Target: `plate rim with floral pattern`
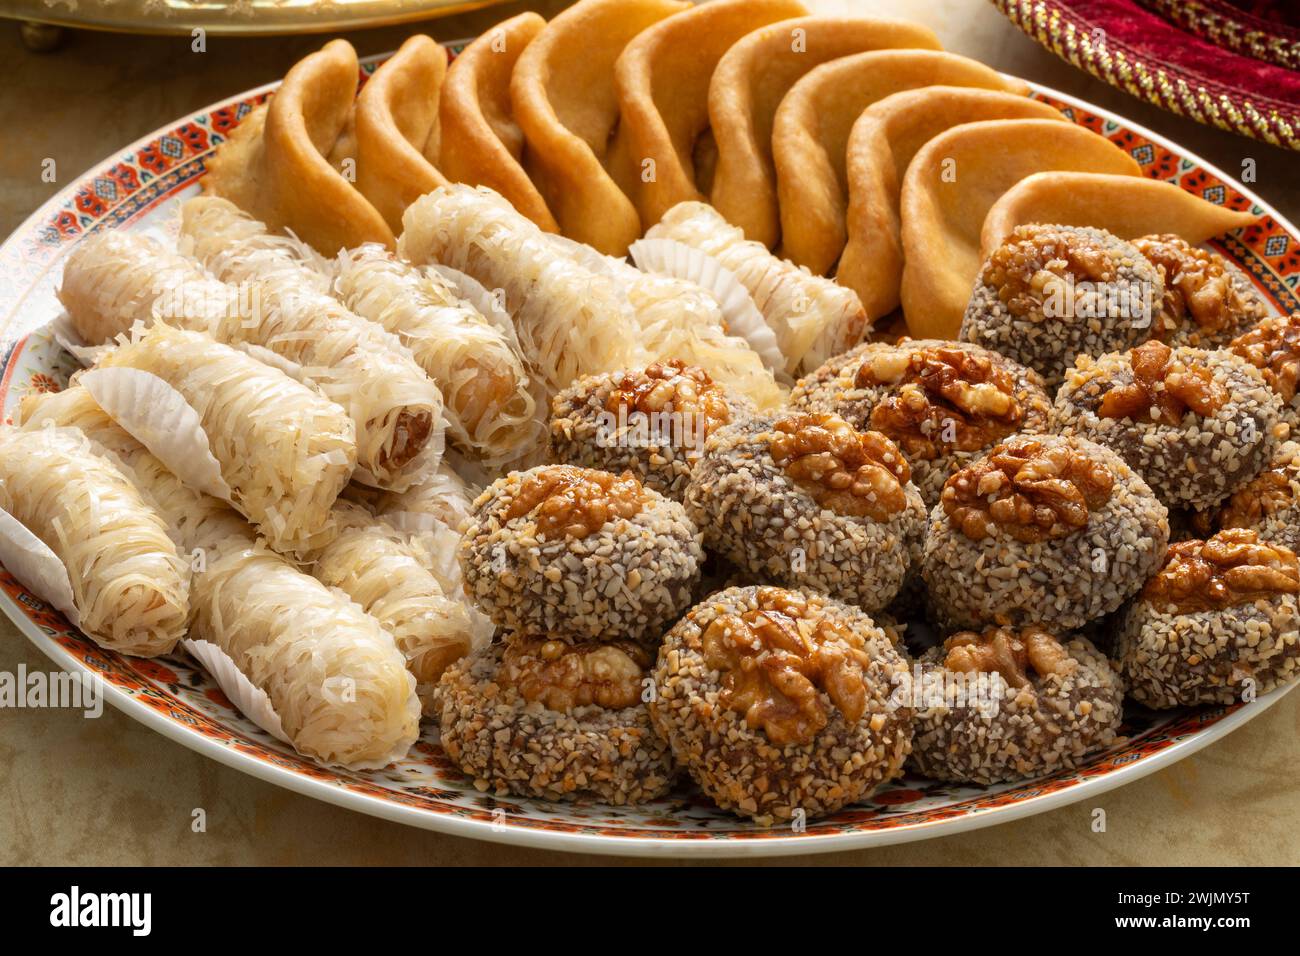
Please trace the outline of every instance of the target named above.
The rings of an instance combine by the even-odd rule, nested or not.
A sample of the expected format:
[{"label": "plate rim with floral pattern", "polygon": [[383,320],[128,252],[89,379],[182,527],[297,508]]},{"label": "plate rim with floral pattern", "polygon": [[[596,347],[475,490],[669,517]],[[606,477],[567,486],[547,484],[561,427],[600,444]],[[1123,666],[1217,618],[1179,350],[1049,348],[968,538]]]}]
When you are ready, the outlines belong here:
[{"label": "plate rim with floral pattern", "polygon": [[[107,702],[168,738],[219,762],[292,791],[391,821],[460,836],[535,848],[621,855],[687,857],[754,857],[841,851],[933,838],[1020,819],[1103,793],[1157,771],[1218,740],[1271,706],[1295,685],[1280,688],[1251,702],[1161,715],[1126,710],[1127,740],[1073,770],[997,788],[954,787],[907,776],[867,801],[795,831],[789,828],[759,828],[713,808],[694,789],[684,788],[645,809],[555,803],[478,793],[446,759],[428,722],[410,758],[383,770],[358,773],[321,768],[267,735],[237,712],[199,667],[183,653],[156,660],[132,659],[98,648],[0,567],[0,607],[26,637],[64,670],[100,677]],[[28,388],[52,388],[70,367],[46,333],[34,331],[55,316],[48,311],[23,317],[24,305],[48,296],[57,266],[78,238],[95,229],[129,226],[167,206],[202,176],[205,159],[241,117],[278,84],[271,83],[197,111],[133,143],[86,172],[35,211],[0,247],[0,403],[7,421],[16,395]],[[1262,214],[1259,225],[1211,243],[1241,268],[1279,309],[1295,310],[1300,279],[1300,241],[1294,227],[1239,182],[1140,125],[1047,87],[1031,83],[1036,96],[1062,108],[1072,120],[1106,136],[1136,157],[1147,175],[1175,181],[1208,199]],[[386,55],[364,62],[361,81]],[[455,54],[468,41],[447,44]]]}]

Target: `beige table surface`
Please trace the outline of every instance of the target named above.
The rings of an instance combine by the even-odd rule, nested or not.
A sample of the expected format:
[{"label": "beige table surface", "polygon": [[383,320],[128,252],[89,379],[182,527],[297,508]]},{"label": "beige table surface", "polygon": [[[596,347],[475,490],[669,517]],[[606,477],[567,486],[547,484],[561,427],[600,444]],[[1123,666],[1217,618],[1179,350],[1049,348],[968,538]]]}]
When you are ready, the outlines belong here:
[{"label": "beige table surface", "polygon": [[[110,708],[96,721],[70,711],[0,710],[0,864],[609,864],[618,860],[530,850],[466,840],[387,823],[293,794],[201,757]],[[1300,762],[1300,693],[1295,693],[1229,737],[1172,767],[1096,799],[1017,822],[917,844],[793,859],[825,865],[996,864],[1293,864],[1300,861],[1300,800],[1295,769]],[[8,233],[55,190],[105,155],[184,113],[280,76],[295,60],[323,41],[317,37],[229,40],[210,36],[206,54],[190,53],[189,39],[70,33],[59,52],[38,56],[23,49],[16,24],[0,21],[0,62],[6,66],[0,97],[0,236]],[[818,13],[892,14],[922,20],[937,31],[947,48],[1118,111],[1190,148],[1225,170],[1237,171],[1246,157],[1257,161],[1257,191],[1294,221],[1300,218],[1297,155],[1199,126],[1121,94],[1056,59],[1007,23],[986,0],[946,0],[917,4],[893,0],[804,0]],[[0,672],[51,666],[5,619],[0,622]],[[427,29],[442,39],[474,34],[521,4],[431,22]],[[363,55],[395,48],[412,29],[398,27],[348,36]],[[56,158],[61,184],[43,184],[38,173],[45,157]],[[190,832],[193,809],[206,810],[207,833]],[[1107,832],[1091,832],[1093,807],[1106,810]],[[547,14],[565,3],[531,4]]]}]

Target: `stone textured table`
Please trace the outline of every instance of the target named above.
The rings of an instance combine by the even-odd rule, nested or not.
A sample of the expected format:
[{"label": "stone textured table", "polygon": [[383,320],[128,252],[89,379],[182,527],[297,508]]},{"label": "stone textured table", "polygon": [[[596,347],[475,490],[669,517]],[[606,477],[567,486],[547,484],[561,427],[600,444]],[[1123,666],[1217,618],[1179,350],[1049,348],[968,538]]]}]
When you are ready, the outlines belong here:
[{"label": "stone textured table", "polygon": [[[0,761],[6,782],[0,797],[0,864],[609,864],[615,860],[513,848],[405,828],[301,797],[205,759],[109,708],[97,721],[69,711],[0,710]],[[1300,801],[1294,769],[1300,762],[1300,697],[1298,692],[1232,735],[1185,761],[1102,797],[1021,821],[922,843],[800,859],[824,865],[989,864],[1293,864],[1300,860]],[[24,49],[16,22],[0,21],[0,62],[6,65],[0,96],[0,235],[6,235],[55,190],[107,154],[188,111],[279,77],[298,58],[324,41],[312,36],[235,40],[209,36],[206,54],[191,53],[189,39],[70,32],[57,52],[37,55]],[[815,12],[907,15],[933,26],[947,48],[1110,108],[1179,142],[1231,173],[1253,158],[1259,175],[1254,188],[1294,221],[1300,218],[1300,182],[1294,174],[1297,155],[1193,124],[1116,91],[1063,63],[1017,31],[984,0],[940,0],[922,5],[898,0],[804,0]],[[0,622],[0,671],[50,668],[47,660],[5,620]],[[511,4],[427,24],[425,29],[441,39],[466,36],[524,7]],[[391,28],[349,35],[362,55],[394,49],[414,28]],[[60,184],[43,183],[39,172],[43,158],[56,158]],[[1092,809],[1106,809],[1107,833],[1091,832]],[[193,809],[206,810],[207,833],[190,832]],[[549,15],[566,4],[546,1],[532,6]]]}]

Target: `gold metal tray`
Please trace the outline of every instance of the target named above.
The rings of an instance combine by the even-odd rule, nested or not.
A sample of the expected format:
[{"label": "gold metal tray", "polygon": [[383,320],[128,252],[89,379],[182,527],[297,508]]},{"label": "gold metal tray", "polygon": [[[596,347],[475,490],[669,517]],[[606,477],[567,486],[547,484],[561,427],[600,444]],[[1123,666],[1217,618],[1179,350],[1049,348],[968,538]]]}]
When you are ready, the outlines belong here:
[{"label": "gold metal tray", "polygon": [[327,32],[390,25],[438,17],[499,4],[507,0],[5,0],[0,5],[0,16],[45,24],[125,32],[159,34],[185,34],[199,27],[213,34],[240,35]]}]

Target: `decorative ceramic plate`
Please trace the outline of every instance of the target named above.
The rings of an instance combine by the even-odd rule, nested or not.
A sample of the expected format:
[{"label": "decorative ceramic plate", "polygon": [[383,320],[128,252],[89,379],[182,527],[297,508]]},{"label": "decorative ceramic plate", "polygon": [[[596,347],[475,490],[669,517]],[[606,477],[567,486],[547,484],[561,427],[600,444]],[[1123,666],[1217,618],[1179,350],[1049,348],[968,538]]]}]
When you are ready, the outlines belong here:
[{"label": "decorative ceramic plate", "polygon": [[238,35],[336,32],[429,19],[489,6],[506,0],[7,0],[0,16],[73,27],[152,34],[178,34],[201,28],[213,34]]},{"label": "decorative ceramic plate", "polygon": [[992,0],[1014,25],[1067,62],[1122,90],[1162,108],[1203,123],[1286,148],[1300,150],[1300,73],[1293,68],[1300,61],[1295,28],[1250,17],[1222,0]]},{"label": "decorative ceramic plate", "polygon": [[[292,752],[237,713],[211,679],[186,655],[144,661],[101,650],[0,569],[0,606],[27,636],[62,668],[102,677],[108,702],[168,737],[235,768],[303,794],[399,822],[463,836],[554,849],[621,854],[684,856],[757,856],[832,851],[921,839],[1004,822],[1094,796],[1169,765],[1225,735],[1276,702],[1286,689],[1234,707],[1156,714],[1130,707],[1122,743],[1075,770],[1027,782],[985,788],[953,786],[911,777],[897,781],[870,800],[794,832],[787,828],[761,829],[714,808],[709,801],[685,785],[666,799],[636,808],[562,804],[481,794],[448,762],[430,726],[406,760],[381,771],[351,773],[323,770]],[[0,397],[6,419],[27,389],[57,389],[75,366],[42,328],[61,311],[54,294],[63,258],[80,239],[96,229],[168,227],[178,200],[195,193],[212,151],[272,87],[266,86],[196,113],[118,152],[47,202],[0,247]],[[1271,208],[1226,175],[1140,127],[1046,88],[1035,95],[1062,108],[1069,118],[1111,139],[1134,156],[1148,176],[1174,182],[1212,202],[1261,214],[1258,225],[1212,245],[1240,267],[1280,311],[1295,311],[1300,268],[1300,237]]]}]

